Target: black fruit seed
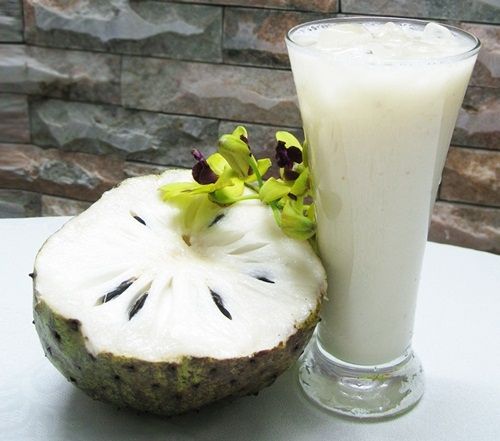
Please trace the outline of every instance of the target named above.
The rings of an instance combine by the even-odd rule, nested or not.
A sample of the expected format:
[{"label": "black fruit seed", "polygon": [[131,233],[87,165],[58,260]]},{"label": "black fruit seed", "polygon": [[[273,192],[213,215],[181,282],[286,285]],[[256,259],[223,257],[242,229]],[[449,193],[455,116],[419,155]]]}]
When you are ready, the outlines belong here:
[{"label": "black fruit seed", "polygon": [[148,293],[146,292],[137,299],[131,308],[129,312],[129,320],[131,320],[140,310],[143,307],[146,300],[148,296]]},{"label": "black fruit seed", "polygon": [[122,282],[114,289],[103,296],[99,299],[98,304],[103,304],[119,296],[134,283],[135,279],[136,278],[132,278]]},{"label": "black fruit seed", "polygon": [[53,335],[55,339],[59,342],[61,341],[61,337],[59,333],[57,331],[53,331]]},{"label": "black fruit seed", "polygon": [[146,221],[141,217],[140,216],[132,215],[133,218],[138,222],[143,225],[146,225]]},{"label": "black fruit seed", "polygon": [[212,290],[213,289],[209,289],[213,300],[216,305],[222,314],[227,318],[231,320],[232,320],[232,317],[230,313],[225,307],[222,299],[220,295]]},{"label": "black fruit seed", "polygon": [[146,222],[140,217],[136,215],[134,215],[133,218],[140,223],[144,225],[146,225]]},{"label": "black fruit seed", "polygon": [[182,238],[186,245],[190,247],[191,245],[192,247],[191,238],[188,234],[184,234],[183,233]]},{"label": "black fruit seed", "polygon": [[219,214],[218,214],[209,225],[209,227],[211,227],[216,224],[225,217],[225,214],[221,214],[223,213]]},{"label": "black fruit seed", "polygon": [[257,279],[264,282],[274,284],[275,282],[271,280],[264,276],[256,276]]}]

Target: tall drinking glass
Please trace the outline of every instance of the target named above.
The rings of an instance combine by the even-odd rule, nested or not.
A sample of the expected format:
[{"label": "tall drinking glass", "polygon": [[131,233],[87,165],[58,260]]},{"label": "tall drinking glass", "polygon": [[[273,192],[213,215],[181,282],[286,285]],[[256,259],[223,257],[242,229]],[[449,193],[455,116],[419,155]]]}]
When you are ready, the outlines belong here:
[{"label": "tall drinking glass", "polygon": [[307,395],[322,406],[339,413],[357,417],[380,417],[398,414],[414,405],[423,394],[424,386],[422,368],[411,347],[416,298],[429,221],[452,133],[480,45],[477,38],[457,28],[416,20],[389,18],[360,17],[322,20],[297,26],[288,32],[286,41],[297,91],[312,173],[316,205],[318,246],[327,271],[329,287],[315,338],[301,360],[298,379]]}]

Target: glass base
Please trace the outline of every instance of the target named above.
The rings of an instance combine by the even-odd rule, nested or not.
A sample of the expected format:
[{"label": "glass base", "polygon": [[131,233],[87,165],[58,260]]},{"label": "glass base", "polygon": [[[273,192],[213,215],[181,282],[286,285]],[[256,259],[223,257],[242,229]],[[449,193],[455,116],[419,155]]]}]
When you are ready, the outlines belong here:
[{"label": "glass base", "polygon": [[403,356],[387,364],[375,366],[362,366],[350,364],[337,359],[324,350],[315,337],[299,362],[299,382],[307,396],[322,407],[333,412],[347,416],[358,418],[379,418],[395,416],[408,410],[418,402],[424,393],[424,379],[422,367],[420,362],[411,349]]}]

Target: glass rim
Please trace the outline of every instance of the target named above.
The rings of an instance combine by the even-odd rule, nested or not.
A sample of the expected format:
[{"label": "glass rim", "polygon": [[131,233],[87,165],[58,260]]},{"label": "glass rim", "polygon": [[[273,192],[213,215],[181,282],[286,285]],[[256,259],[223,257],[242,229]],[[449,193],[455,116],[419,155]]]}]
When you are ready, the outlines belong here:
[{"label": "glass rim", "polygon": [[[457,54],[441,56],[429,59],[423,58],[389,59],[381,60],[384,64],[403,64],[428,63],[430,60],[433,63],[444,63],[466,59],[478,53],[481,47],[481,43],[478,37],[471,33],[455,26],[450,25],[436,21],[400,17],[382,16],[351,16],[347,17],[334,17],[306,22],[297,25],[288,30],[285,37],[286,44],[299,49],[308,51],[314,54],[325,54],[321,50],[302,45],[293,40],[293,34],[298,30],[313,25],[344,22],[388,22],[416,24],[422,26],[432,22],[443,26],[449,30],[470,40],[474,43],[473,47]],[[355,61],[359,63],[360,59]]]}]

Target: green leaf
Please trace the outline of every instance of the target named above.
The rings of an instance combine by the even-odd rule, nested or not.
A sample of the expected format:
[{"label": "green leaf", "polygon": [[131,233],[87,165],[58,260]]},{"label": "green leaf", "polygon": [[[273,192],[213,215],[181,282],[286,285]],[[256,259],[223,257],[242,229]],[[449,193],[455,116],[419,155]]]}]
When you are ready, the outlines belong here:
[{"label": "green leaf", "polygon": [[306,167],[299,176],[294,182],[291,188],[290,192],[296,196],[302,196],[308,192],[309,188],[309,171]]},{"label": "green leaf", "polygon": [[244,191],[244,181],[237,178],[233,178],[230,185],[227,185],[220,189],[215,191],[210,194],[210,200],[218,204],[223,205],[228,205],[237,202],[243,193]]},{"label": "green leaf", "polygon": [[261,201],[268,203],[278,200],[290,192],[290,186],[280,180],[273,178],[269,178],[263,185],[260,189],[259,193]]},{"label": "green leaf", "polygon": [[165,201],[173,199],[180,195],[185,195],[198,185],[201,185],[194,182],[176,182],[172,183],[166,184],[160,187],[160,191],[163,199]]},{"label": "green leaf", "polygon": [[207,194],[212,192],[224,186],[226,184],[223,182],[219,182],[220,178],[216,183],[203,185],[195,182],[188,182],[172,183],[163,185],[160,189],[162,195],[163,201],[172,200],[185,197],[189,197],[191,195]]},{"label": "green leaf", "polygon": [[196,233],[206,228],[221,209],[218,205],[210,201],[208,194],[200,194],[198,195],[194,195],[190,197],[180,205],[181,211],[183,230],[189,234]]},{"label": "green leaf", "polygon": [[245,178],[248,176],[251,153],[248,145],[237,136],[230,134],[232,135],[225,134],[219,140],[218,151],[228,163],[229,165],[239,177]]},{"label": "green leaf", "polygon": [[209,166],[216,175],[220,176],[223,172],[226,167],[229,167],[229,164],[220,153],[215,153],[211,155],[206,159],[206,160]]},{"label": "green leaf", "polygon": [[230,166],[226,166],[223,171],[218,180],[215,184],[218,184],[218,188],[221,188],[225,186],[232,185],[233,185],[233,179],[240,179],[239,177]]},{"label": "green leaf", "polygon": [[313,222],[316,223],[316,218],[314,202],[308,206],[307,207],[306,212],[308,219],[309,219]]},{"label": "green leaf", "polygon": [[243,126],[237,126],[232,133],[232,134],[240,139],[242,135],[245,139],[248,139],[248,136],[246,128]]},{"label": "green leaf", "polygon": [[292,200],[288,200],[283,208],[281,219],[281,225],[282,229],[287,236],[297,239],[304,240],[308,239],[314,236],[315,232],[315,223],[301,212],[301,210],[297,210]]},{"label": "green leaf", "polygon": [[175,182],[173,183],[166,184],[160,187],[160,191],[162,195],[163,201],[172,200],[181,197],[187,197],[191,194],[195,194],[208,193],[215,190],[217,184],[212,184],[204,185],[194,182]]},{"label": "green leaf", "polygon": [[[268,158],[263,158],[265,159],[261,159],[257,160],[257,168],[261,176],[265,175],[265,174],[271,166],[272,164],[271,160]],[[255,173],[250,174],[245,180],[245,182],[249,183],[254,182],[258,179]]]},{"label": "green leaf", "polygon": [[272,163],[271,159],[267,158],[265,158],[257,160],[258,169],[262,177],[263,176],[264,176],[269,169],[271,167]]},{"label": "green leaf", "polygon": [[281,141],[285,143],[286,148],[293,146],[297,147],[301,150],[302,150],[302,146],[299,140],[292,134],[286,131],[277,131],[275,136],[277,141]]}]

